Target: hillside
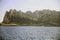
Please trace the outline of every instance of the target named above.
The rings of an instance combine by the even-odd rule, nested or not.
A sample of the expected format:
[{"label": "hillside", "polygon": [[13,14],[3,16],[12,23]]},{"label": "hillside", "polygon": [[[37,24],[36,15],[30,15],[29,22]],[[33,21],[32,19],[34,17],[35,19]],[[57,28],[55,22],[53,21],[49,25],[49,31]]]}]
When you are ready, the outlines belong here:
[{"label": "hillside", "polygon": [[48,10],[43,9],[45,10],[37,10],[33,12],[29,11],[25,12],[23,12],[20,10],[18,11],[14,9],[15,10],[10,9],[8,12],[7,10],[3,19],[3,22],[1,23],[8,24],[12,24],[25,25],[33,25],[46,26],[60,26],[60,11],[58,11],[52,10],[54,11]]}]

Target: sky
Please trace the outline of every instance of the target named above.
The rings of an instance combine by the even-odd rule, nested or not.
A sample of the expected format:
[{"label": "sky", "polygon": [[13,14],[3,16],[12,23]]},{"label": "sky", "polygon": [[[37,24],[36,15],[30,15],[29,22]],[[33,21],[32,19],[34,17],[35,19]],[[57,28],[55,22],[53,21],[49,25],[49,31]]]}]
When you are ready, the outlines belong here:
[{"label": "sky", "polygon": [[22,12],[28,11],[32,11],[32,12],[36,10],[40,10],[47,9],[60,11],[60,7],[59,3],[60,5],[60,0],[0,0],[0,22],[4,21],[3,20],[3,16],[4,17],[6,11],[10,9],[14,9],[24,11]]}]

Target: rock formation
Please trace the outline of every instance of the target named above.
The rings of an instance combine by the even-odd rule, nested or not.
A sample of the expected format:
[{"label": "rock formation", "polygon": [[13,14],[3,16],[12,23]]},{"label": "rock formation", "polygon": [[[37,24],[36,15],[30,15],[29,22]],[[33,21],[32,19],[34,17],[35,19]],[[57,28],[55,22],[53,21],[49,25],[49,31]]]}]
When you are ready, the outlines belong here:
[{"label": "rock formation", "polygon": [[18,24],[33,24],[46,25],[56,25],[54,26],[59,25],[60,25],[60,17],[59,19],[60,15],[60,11],[58,11],[52,10],[54,11],[48,10],[39,10],[41,11],[37,10],[34,12],[29,11],[25,12],[20,11],[22,10],[18,11],[14,9],[15,10],[10,9],[10,11],[6,11],[4,18],[2,23],[9,24],[13,23]]}]

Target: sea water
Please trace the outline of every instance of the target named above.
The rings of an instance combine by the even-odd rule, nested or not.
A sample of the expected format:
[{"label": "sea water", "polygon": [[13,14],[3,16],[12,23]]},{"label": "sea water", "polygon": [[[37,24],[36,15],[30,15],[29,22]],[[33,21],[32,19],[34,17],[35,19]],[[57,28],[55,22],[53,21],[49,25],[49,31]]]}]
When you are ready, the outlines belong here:
[{"label": "sea water", "polygon": [[57,39],[60,35],[60,27],[49,27],[37,26],[0,26],[0,37],[1,35],[4,39],[5,40],[59,40]]}]

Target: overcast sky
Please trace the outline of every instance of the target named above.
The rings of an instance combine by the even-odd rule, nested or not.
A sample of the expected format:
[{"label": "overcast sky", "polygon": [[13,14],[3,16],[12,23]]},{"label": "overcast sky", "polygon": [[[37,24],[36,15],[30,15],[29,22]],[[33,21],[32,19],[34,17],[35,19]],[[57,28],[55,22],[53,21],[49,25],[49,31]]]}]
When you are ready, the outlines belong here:
[{"label": "overcast sky", "polygon": [[32,11],[45,9],[56,10],[60,10],[60,6],[59,3],[60,5],[60,0],[0,0],[0,23],[2,21],[6,10],[13,9],[25,11],[30,11],[28,10]]}]

